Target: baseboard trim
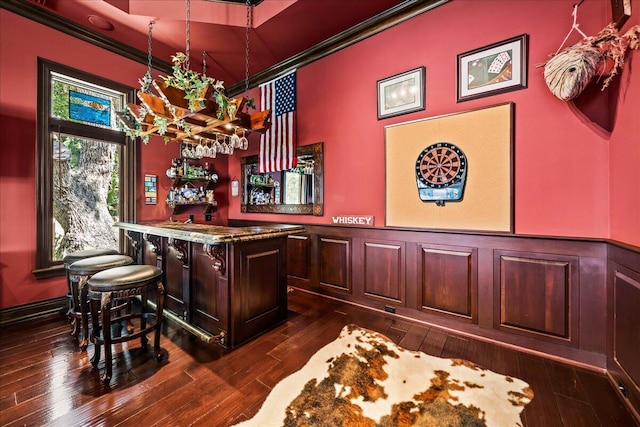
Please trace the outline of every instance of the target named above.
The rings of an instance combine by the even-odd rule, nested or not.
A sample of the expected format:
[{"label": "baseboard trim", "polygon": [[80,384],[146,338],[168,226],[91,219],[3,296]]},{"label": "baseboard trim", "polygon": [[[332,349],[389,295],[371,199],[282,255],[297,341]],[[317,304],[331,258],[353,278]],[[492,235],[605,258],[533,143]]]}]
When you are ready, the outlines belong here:
[{"label": "baseboard trim", "polygon": [[0,309],[0,327],[22,322],[34,319],[40,317],[53,314],[63,314],[67,312],[68,308],[68,298],[64,296],[51,299],[39,301],[18,306],[2,309]]},{"label": "baseboard trim", "polygon": [[348,300],[302,288],[290,284],[289,287],[299,291],[330,299],[355,306],[365,309],[383,313],[388,316],[419,323],[444,331],[474,339],[487,342],[507,348],[559,362],[601,374],[606,374],[606,355],[592,354],[579,350],[569,349],[563,353],[563,349],[558,349],[559,353],[555,354],[532,348],[527,347],[513,343],[505,342],[498,339],[480,335],[469,331],[458,329],[434,322],[430,322],[420,318],[408,316],[398,313],[390,313],[380,309],[359,302]]},{"label": "baseboard trim", "polygon": [[[640,424],[640,413],[634,406],[631,402],[628,396],[624,396],[618,385],[618,378],[608,369],[606,373],[608,379],[618,395],[620,399],[625,405],[637,422]],[[629,380],[627,380],[627,384],[633,383]]]}]

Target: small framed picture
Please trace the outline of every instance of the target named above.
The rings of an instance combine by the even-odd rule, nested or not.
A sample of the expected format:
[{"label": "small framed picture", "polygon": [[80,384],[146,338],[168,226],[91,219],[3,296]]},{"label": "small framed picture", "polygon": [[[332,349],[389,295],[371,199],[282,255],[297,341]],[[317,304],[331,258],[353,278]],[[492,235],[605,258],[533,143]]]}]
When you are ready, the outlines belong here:
[{"label": "small framed picture", "polygon": [[465,101],[482,97],[523,89],[527,87],[527,33],[515,37],[457,55],[457,102]]},{"label": "small framed picture", "polygon": [[378,111],[378,120],[400,115],[425,109],[425,67],[424,66],[383,79],[377,81]]},{"label": "small framed picture", "polygon": [[145,174],[144,188],[145,196],[145,204],[149,205],[157,203],[157,175]]}]

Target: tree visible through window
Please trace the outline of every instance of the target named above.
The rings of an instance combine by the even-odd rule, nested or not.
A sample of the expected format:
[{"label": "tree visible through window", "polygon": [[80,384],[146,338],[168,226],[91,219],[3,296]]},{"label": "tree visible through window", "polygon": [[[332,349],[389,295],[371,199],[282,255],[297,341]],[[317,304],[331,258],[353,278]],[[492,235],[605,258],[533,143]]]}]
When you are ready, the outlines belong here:
[{"label": "tree visible through window", "polygon": [[119,248],[119,237],[112,225],[119,219],[119,167],[120,147],[116,144],[54,133],[52,137],[53,145],[53,174],[52,178],[53,198],[53,260],[61,260],[67,253],[90,248]]},{"label": "tree visible through window", "polygon": [[39,60],[39,109],[41,120],[38,124],[39,131],[38,150],[39,160],[38,247],[36,275],[45,276],[53,274],[50,269],[58,270],[64,255],[75,251],[93,248],[108,248],[120,250],[122,246],[120,233],[113,226],[118,220],[131,218],[133,210],[132,193],[134,178],[134,145],[117,126],[116,112],[121,110],[132,94],[132,89],[56,64]]}]

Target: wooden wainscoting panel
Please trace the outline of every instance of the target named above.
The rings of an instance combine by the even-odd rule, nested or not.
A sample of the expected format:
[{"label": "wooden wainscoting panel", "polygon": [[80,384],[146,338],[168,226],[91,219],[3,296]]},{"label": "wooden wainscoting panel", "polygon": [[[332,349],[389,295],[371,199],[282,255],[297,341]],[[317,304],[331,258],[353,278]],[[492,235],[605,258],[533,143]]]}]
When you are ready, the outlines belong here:
[{"label": "wooden wainscoting panel", "polygon": [[442,313],[467,321],[477,323],[477,249],[447,246],[420,244],[418,248],[420,252],[418,259],[418,277],[420,285],[418,287],[420,307],[417,308],[423,312]]},{"label": "wooden wainscoting panel", "polygon": [[629,376],[636,386],[640,388],[640,274],[635,274],[631,271],[622,272],[619,268],[614,274],[614,358]]},{"label": "wooden wainscoting panel", "polygon": [[621,395],[640,421],[640,251],[630,249],[616,245],[609,245],[608,252],[607,293],[609,302],[607,313],[607,369],[614,386],[618,387]]},{"label": "wooden wainscoting panel", "polygon": [[326,236],[318,235],[319,279],[319,284],[322,286],[348,293],[352,293],[351,280],[351,239],[349,238]]},{"label": "wooden wainscoting panel", "polygon": [[289,235],[287,239],[287,266],[288,284],[305,288],[309,288],[310,280],[310,244],[311,240],[309,234],[297,234],[295,235]]},{"label": "wooden wainscoting panel", "polygon": [[404,242],[384,241],[378,241],[368,240],[363,242],[364,286],[363,290],[364,296],[381,300],[396,305],[405,306]]},{"label": "wooden wainscoting panel", "polygon": [[278,269],[280,264],[279,259],[282,254],[276,249],[250,253],[243,253],[243,262],[245,265],[246,272],[242,279],[242,285],[247,287],[251,291],[246,293],[246,300],[244,308],[246,311],[243,315],[248,322],[273,310],[278,309],[281,294],[279,283],[279,275],[277,271],[273,274],[265,275],[266,271],[270,272],[275,269]]},{"label": "wooden wainscoting panel", "polygon": [[[141,240],[140,261],[142,264],[155,266],[161,269],[163,273],[162,278],[163,285],[166,281],[166,270],[163,255],[164,251],[164,247],[166,240],[159,236],[151,235],[146,233],[142,233]],[[157,300],[156,292],[152,292],[149,299],[156,304]]]},{"label": "wooden wainscoting panel", "polygon": [[153,235],[149,235],[144,233],[142,237],[142,263],[144,264],[156,266],[164,271],[162,260],[163,248],[163,241],[162,237]]},{"label": "wooden wainscoting panel", "polygon": [[578,338],[577,329],[579,325],[578,288],[578,280],[579,262],[577,257],[534,253],[521,253],[505,251],[494,251],[494,260],[497,271],[494,276],[499,282],[495,287],[496,295],[495,308],[496,312],[495,325],[500,328],[508,328],[528,332],[552,339],[567,341],[577,345]]},{"label": "wooden wainscoting panel", "polygon": [[233,243],[233,278],[231,284],[231,335],[229,345],[235,347],[268,329],[286,321],[287,313],[286,254],[287,247],[286,238],[275,238],[262,240]]},{"label": "wooden wainscoting panel", "polygon": [[[204,249],[202,244],[192,243],[191,273],[191,300],[192,304],[191,323],[213,335],[219,334],[223,330],[228,331],[229,313],[228,280],[226,274],[220,274],[214,265],[216,260],[211,258]],[[226,252],[223,248],[218,254],[226,261]]]},{"label": "wooden wainscoting panel", "polygon": [[128,230],[124,233],[125,237],[125,249],[123,253],[132,257],[137,264],[142,264],[142,237],[141,233]]},{"label": "wooden wainscoting panel", "polygon": [[163,239],[166,243],[166,248],[164,254],[164,277],[165,299],[164,308],[171,311],[180,317],[186,319],[188,315],[189,298],[188,294],[189,284],[189,249],[190,243],[185,241],[169,238],[171,239]]}]

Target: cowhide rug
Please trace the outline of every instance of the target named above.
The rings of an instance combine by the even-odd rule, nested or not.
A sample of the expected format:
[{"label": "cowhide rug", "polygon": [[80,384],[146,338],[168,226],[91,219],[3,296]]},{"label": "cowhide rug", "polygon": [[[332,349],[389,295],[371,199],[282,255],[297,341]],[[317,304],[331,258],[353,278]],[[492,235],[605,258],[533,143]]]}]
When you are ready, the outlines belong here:
[{"label": "cowhide rug", "polygon": [[260,426],[518,426],[522,426],[519,414],[523,408],[533,397],[533,391],[521,380],[492,372],[465,360],[439,358],[401,348],[381,334],[353,325],[344,326],[338,338],[319,350],[302,369],[279,382],[273,389],[256,415],[251,419],[236,425],[241,427]]}]

